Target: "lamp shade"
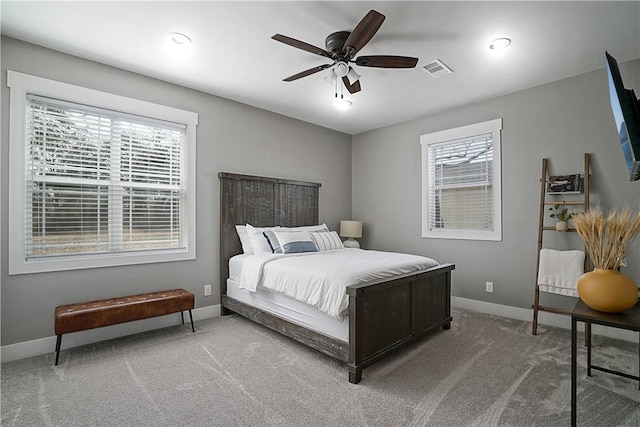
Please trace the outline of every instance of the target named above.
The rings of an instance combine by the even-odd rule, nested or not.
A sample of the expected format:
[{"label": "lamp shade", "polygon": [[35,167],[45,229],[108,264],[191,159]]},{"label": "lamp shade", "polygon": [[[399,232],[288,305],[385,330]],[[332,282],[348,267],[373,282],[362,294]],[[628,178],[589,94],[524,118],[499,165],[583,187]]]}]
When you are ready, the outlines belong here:
[{"label": "lamp shade", "polygon": [[340,222],[340,236],[345,237],[354,238],[358,238],[362,237],[362,221],[342,220]]},{"label": "lamp shade", "polygon": [[351,85],[352,85],[357,81],[358,81],[361,76],[351,67],[349,67],[349,71],[347,74],[347,78],[348,78]]}]

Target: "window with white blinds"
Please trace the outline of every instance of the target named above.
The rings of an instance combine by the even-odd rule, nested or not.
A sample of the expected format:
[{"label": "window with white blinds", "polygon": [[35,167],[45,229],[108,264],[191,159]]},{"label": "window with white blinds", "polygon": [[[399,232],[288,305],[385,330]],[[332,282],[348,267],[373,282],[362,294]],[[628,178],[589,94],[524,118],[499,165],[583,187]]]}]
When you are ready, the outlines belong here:
[{"label": "window with white blinds", "polygon": [[13,273],[115,265],[183,259],[179,254],[190,253],[188,260],[193,258],[194,233],[188,233],[193,225],[193,175],[189,169],[195,165],[189,158],[190,138],[194,136],[187,124],[101,107],[24,92],[24,119],[22,204],[21,233],[20,261],[13,266],[32,266],[28,268],[15,268]]},{"label": "window with white blinds", "polygon": [[27,141],[28,151],[26,161],[27,180],[25,246],[26,258],[157,249],[183,249],[185,244],[181,228],[184,205],[183,168],[182,156],[186,138],[185,127],[82,106],[36,96],[28,95],[27,100]]},{"label": "window with white blinds", "polygon": [[423,237],[493,240],[501,240],[501,207],[500,140],[501,119],[491,121],[421,136],[423,163]]}]

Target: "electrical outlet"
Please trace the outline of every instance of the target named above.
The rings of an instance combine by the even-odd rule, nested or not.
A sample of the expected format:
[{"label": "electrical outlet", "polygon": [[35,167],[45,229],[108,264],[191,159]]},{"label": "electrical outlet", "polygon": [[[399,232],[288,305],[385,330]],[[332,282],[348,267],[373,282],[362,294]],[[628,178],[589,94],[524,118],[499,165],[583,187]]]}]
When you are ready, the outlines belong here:
[{"label": "electrical outlet", "polygon": [[212,285],[208,284],[209,285],[204,285],[204,296],[210,296],[212,291]]},{"label": "electrical outlet", "polygon": [[486,288],[486,292],[491,293],[493,292],[493,282],[491,282],[487,281],[485,284]]}]

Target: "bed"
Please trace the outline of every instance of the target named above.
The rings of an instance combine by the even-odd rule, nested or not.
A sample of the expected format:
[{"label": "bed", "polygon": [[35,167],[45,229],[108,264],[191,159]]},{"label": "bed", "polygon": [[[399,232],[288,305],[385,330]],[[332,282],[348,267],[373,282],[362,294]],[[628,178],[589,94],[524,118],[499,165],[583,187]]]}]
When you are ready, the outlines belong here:
[{"label": "bed", "polygon": [[426,334],[441,329],[449,329],[451,321],[451,272],[456,267],[452,264],[441,264],[409,273],[347,286],[348,308],[344,319],[329,318],[302,304],[292,310],[308,310],[304,315],[307,321],[292,318],[274,308],[280,304],[278,298],[284,298],[272,292],[248,293],[238,289],[230,274],[233,275],[234,263],[242,262],[243,249],[235,226],[241,224],[251,224],[257,227],[283,226],[292,227],[317,225],[319,221],[319,183],[220,172],[219,176],[220,186],[220,283],[222,315],[236,313],[319,351],[346,363],[349,381],[354,384],[361,381],[363,369],[386,355]]}]

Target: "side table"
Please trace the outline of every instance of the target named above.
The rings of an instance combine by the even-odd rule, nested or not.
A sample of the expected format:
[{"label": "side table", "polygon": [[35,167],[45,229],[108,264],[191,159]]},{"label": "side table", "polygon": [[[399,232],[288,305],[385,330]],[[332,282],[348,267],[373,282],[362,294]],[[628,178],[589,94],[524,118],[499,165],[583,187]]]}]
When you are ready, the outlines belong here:
[{"label": "side table", "polygon": [[584,322],[588,337],[586,337],[587,353],[587,375],[591,377],[591,370],[597,370],[639,381],[639,390],[640,388],[640,340],[639,343],[638,367],[639,375],[637,376],[623,372],[616,371],[602,367],[592,365],[591,360],[591,324],[597,324],[622,329],[635,331],[640,333],[640,303],[631,309],[619,314],[615,314],[600,312],[589,308],[582,300],[578,299],[571,313],[572,324],[571,329],[571,425],[576,427],[576,417],[577,411],[576,407],[577,387],[577,382],[576,378],[577,370],[577,322]]}]

